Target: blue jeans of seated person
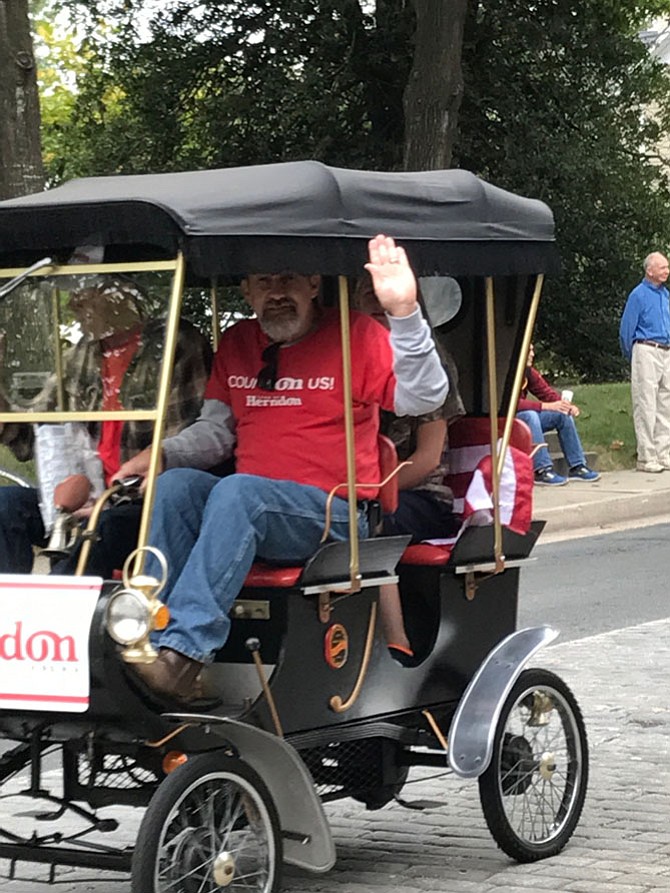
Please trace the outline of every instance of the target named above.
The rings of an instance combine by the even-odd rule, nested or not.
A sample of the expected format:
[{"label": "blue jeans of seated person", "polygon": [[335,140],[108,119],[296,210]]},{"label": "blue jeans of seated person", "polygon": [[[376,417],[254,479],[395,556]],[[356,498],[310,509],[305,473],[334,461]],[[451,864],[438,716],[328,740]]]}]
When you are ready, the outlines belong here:
[{"label": "blue jeans of seated person", "polygon": [[[544,433],[556,430],[562,450],[564,454],[569,468],[573,468],[580,465],[586,465],[584,451],[578,434],[573,416],[554,411],[545,410],[541,411],[528,410],[519,412],[515,415],[529,426],[534,444],[544,442]],[[539,471],[547,468],[551,468],[553,464],[548,450],[546,446],[538,450],[533,457],[534,470]]]},{"label": "blue jeans of seated person", "polygon": [[423,540],[455,536],[460,528],[462,522],[453,514],[453,503],[435,498],[430,491],[409,489],[398,492],[398,509],[393,513],[387,513],[383,515],[382,533],[387,536],[412,534],[412,543],[419,543]]},{"label": "blue jeans of seated person", "polygon": [[[34,559],[33,546],[43,547],[47,544],[40,510],[38,491],[32,488],[6,486],[0,488],[0,573],[30,574]],[[87,575],[111,579],[113,571],[122,567],[127,556],[136,546],[141,514],[141,503],[135,502],[108,508],[101,514],[98,530],[99,540],[92,545],[85,571]],[[54,564],[51,572],[57,574],[74,574],[78,562],[79,548],[70,555]]]},{"label": "blue jeans of seated person", "polygon": [[[235,474],[222,478],[195,469],[177,468],[162,473],[158,479],[152,526],[149,541],[166,556],[169,569],[166,592],[161,596],[169,606],[171,619],[165,631],[153,637],[157,646],[170,648],[203,663],[209,662],[228,637],[230,626],[229,612],[256,557],[270,561],[301,563],[317,551],[324,528],[327,494],[316,487],[244,474]],[[337,497],[332,504],[331,542],[348,538],[348,502]],[[161,577],[161,572],[156,557],[148,555],[146,573]],[[368,520],[363,511],[358,512],[358,530],[361,537],[368,535]]]},{"label": "blue jeans of seated person", "polygon": [[37,489],[17,486],[2,486],[0,490],[0,573],[30,574],[34,559],[33,546],[45,546],[45,533],[39,506]]}]

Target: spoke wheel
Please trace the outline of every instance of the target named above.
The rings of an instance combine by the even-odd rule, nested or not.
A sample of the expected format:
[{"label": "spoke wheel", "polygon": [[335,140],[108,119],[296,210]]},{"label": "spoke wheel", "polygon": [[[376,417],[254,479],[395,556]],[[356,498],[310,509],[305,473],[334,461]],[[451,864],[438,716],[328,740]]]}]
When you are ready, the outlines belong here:
[{"label": "spoke wheel", "polygon": [[282,846],[278,819],[274,805],[264,784],[256,772],[240,760],[216,752],[192,757],[165,779],[150,802],[140,828],[133,856],[132,873],[132,893],[213,893],[224,890],[228,893],[277,893],[281,883]]},{"label": "spoke wheel", "polygon": [[504,704],[495,733],[491,764],[479,779],[480,800],[488,827],[498,846],[511,857],[521,862],[531,862],[559,853],[573,834],[583,808],[588,778],[588,753],[585,726],[579,707],[570,689],[558,676],[546,670],[528,669],[521,674]]}]

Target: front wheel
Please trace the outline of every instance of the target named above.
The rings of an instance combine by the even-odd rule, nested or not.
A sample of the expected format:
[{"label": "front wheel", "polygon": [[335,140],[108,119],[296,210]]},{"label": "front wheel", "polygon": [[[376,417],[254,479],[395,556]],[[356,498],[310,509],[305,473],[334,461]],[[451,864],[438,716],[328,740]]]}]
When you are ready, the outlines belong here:
[{"label": "front wheel", "polygon": [[151,800],[141,824],[132,860],[132,893],[211,893],[224,889],[229,893],[277,893],[281,884],[282,849],[280,829],[275,807],[265,785],[255,771],[242,761],[216,752],[192,757],[164,780]]},{"label": "front wheel", "polygon": [[491,763],[479,779],[480,800],[488,828],[499,847],[518,862],[530,862],[554,855],[561,851],[572,835],[582,812],[588,781],[588,752],[585,725],[578,705],[568,686],[556,674],[540,669],[528,669],[521,674],[505,702],[495,731]]}]

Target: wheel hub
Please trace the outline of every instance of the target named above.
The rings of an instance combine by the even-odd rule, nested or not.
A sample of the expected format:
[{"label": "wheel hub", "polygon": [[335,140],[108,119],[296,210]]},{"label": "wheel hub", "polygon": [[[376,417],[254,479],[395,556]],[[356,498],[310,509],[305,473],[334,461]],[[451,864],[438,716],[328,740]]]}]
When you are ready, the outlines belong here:
[{"label": "wheel hub", "polygon": [[233,881],[235,874],[235,860],[232,854],[226,851],[222,851],[216,857],[214,861],[212,874],[215,881],[220,887],[226,887]]},{"label": "wheel hub", "polygon": [[542,778],[546,780],[551,780],[556,770],[556,763],[555,754],[551,752],[544,752],[540,760],[539,767],[539,772]]}]

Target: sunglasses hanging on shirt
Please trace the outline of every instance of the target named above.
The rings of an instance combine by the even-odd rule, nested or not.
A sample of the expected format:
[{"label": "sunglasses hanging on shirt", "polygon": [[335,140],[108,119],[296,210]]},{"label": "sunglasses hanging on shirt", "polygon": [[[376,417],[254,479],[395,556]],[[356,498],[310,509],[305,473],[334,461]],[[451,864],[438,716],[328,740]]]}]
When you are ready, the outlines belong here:
[{"label": "sunglasses hanging on shirt", "polygon": [[257,377],[257,384],[259,388],[274,392],[278,376],[278,359],[280,347],[280,342],[273,342],[266,347],[262,353],[262,361],[265,365],[260,370]]}]

